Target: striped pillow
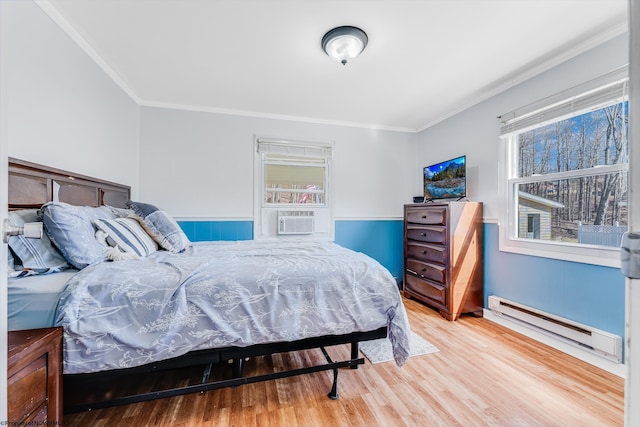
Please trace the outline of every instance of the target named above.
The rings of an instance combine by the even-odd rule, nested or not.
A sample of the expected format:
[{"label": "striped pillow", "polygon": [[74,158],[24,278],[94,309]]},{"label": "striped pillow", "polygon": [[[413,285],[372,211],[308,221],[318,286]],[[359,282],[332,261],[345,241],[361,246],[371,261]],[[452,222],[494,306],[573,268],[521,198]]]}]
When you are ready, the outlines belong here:
[{"label": "striped pillow", "polygon": [[[31,274],[43,274],[56,272],[71,267],[63,256],[52,243],[46,233],[39,239],[35,239],[27,238],[22,235],[8,237],[9,246],[17,257],[15,261],[21,263],[23,268],[29,270]],[[27,223],[40,221],[37,213],[37,209],[25,209],[8,212],[8,225],[23,227]],[[11,266],[15,266],[12,261]]]},{"label": "striped pillow", "polygon": [[97,228],[107,234],[107,242],[120,249],[122,252],[134,254],[140,257],[145,257],[157,251],[158,247],[154,240],[147,234],[138,221],[132,218],[118,218],[116,219],[98,219],[93,222]]}]

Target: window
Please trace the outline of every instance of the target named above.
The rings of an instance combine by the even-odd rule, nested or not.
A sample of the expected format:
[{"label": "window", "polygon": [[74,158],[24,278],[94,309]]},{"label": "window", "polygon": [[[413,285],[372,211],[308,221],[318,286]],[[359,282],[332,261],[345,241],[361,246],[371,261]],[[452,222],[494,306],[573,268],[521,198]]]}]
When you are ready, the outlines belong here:
[{"label": "window", "polygon": [[292,141],[258,138],[256,142],[256,209],[257,215],[254,230],[256,237],[276,235],[276,224],[278,211],[286,211],[289,216],[297,210],[314,217],[314,236],[323,235],[332,236],[333,232],[330,204],[330,166],[333,152],[331,143]]},{"label": "window", "polygon": [[628,126],[627,71],[626,67],[563,94],[501,117],[501,149],[504,162],[501,190],[500,249],[508,251],[619,267],[619,247],[622,234],[627,230],[628,216]]},{"label": "window", "polygon": [[295,204],[304,204],[325,205],[326,173],[326,160],[322,158],[307,158],[298,156],[266,153],[263,160],[264,170],[264,195],[263,204],[268,205]]}]

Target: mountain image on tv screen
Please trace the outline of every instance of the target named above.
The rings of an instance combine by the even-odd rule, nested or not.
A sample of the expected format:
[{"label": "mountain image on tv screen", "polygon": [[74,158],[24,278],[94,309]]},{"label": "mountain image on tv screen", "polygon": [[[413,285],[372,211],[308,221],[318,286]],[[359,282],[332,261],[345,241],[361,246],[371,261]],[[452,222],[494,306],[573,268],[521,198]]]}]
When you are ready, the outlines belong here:
[{"label": "mountain image on tv screen", "polygon": [[461,198],[466,196],[466,176],[465,155],[457,158],[438,163],[424,168],[424,196],[426,200],[453,198]]}]

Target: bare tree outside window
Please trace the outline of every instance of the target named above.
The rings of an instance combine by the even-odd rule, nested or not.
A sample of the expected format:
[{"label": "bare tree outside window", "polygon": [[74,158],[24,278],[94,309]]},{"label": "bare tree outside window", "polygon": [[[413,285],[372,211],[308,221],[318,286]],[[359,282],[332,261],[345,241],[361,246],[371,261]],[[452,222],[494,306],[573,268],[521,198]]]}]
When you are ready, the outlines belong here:
[{"label": "bare tree outside window", "polygon": [[[513,192],[517,195],[517,212],[523,227],[517,235],[521,238],[541,239],[594,245],[619,246],[619,238],[627,228],[628,218],[627,212],[628,182],[627,168],[628,160],[628,102],[620,102],[519,133],[512,139],[517,145],[517,176],[510,180]],[[535,214],[540,216],[540,233],[526,233],[527,223]]]}]

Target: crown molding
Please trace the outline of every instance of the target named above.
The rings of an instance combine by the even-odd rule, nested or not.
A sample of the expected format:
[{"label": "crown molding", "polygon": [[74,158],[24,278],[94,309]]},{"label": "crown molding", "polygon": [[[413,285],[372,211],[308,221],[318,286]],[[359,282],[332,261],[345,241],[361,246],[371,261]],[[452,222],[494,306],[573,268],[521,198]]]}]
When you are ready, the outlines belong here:
[{"label": "crown molding", "polygon": [[331,120],[297,116],[273,114],[241,110],[226,109],[209,107],[146,101],[141,101],[139,106],[147,107],[171,109],[219,114],[278,120],[311,123],[347,127],[362,128],[370,130],[376,130],[409,133],[418,133],[417,129],[413,128],[395,127],[372,124],[340,121]]}]

